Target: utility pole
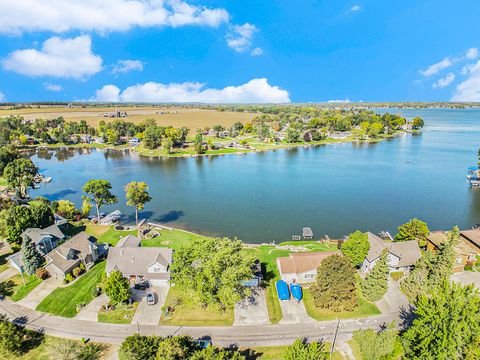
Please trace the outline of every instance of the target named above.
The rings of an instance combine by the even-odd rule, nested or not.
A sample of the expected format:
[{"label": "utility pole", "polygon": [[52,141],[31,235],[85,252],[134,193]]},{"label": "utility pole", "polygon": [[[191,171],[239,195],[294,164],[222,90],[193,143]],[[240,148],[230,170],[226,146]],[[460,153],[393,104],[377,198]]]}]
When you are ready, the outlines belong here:
[{"label": "utility pole", "polygon": [[335,330],[333,339],[330,351],[330,357],[331,357],[333,353],[336,340],[339,327],[340,323],[340,322],[339,318],[337,321],[337,325]]}]

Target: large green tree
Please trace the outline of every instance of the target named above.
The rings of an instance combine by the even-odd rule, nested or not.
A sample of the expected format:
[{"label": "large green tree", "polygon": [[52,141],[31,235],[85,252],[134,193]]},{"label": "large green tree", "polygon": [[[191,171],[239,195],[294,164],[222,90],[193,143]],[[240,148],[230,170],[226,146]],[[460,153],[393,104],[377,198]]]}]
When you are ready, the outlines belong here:
[{"label": "large green tree", "polygon": [[206,238],[198,238],[179,249],[175,255],[175,261],[171,264],[172,280],[176,285],[186,289],[190,289],[206,304],[218,303],[226,307],[232,306],[249,294],[249,290],[242,282],[251,278],[252,274],[251,266],[254,259],[244,250],[242,242],[238,240]]},{"label": "large green tree", "polygon": [[105,287],[105,291],[110,300],[115,303],[125,303],[130,297],[131,293],[129,281],[124,277],[120,271],[114,269],[109,275],[107,279]]},{"label": "large green tree", "polygon": [[323,341],[316,341],[308,343],[305,339],[296,339],[294,343],[286,348],[283,360],[327,360],[327,355]]},{"label": "large green tree", "polygon": [[413,129],[418,130],[422,128],[423,128],[424,124],[424,120],[420,117],[419,118],[418,116],[413,119],[412,124]]},{"label": "large green tree", "polygon": [[357,230],[353,233],[349,235],[347,240],[341,245],[341,250],[344,255],[349,258],[354,266],[357,267],[361,265],[368,253],[370,246],[367,234],[361,232]]},{"label": "large green tree", "polygon": [[337,312],[354,310],[358,304],[358,299],[356,289],[355,274],[355,270],[349,258],[338,255],[332,255],[323,260],[317,272],[317,277],[316,282],[312,285],[310,290],[314,298],[315,305],[320,308],[328,309]]},{"label": "large green tree", "polygon": [[197,131],[196,134],[194,144],[194,148],[197,154],[203,154],[205,151],[205,149],[203,145],[203,136],[201,131]]},{"label": "large green tree", "polygon": [[403,241],[416,240],[420,247],[425,247],[427,243],[427,238],[430,232],[430,231],[426,223],[416,218],[414,218],[408,222],[399,226],[397,229],[398,232],[393,241]]},{"label": "large green tree", "polygon": [[133,181],[125,186],[125,190],[127,202],[127,205],[135,207],[136,222],[137,228],[139,223],[138,218],[138,214],[139,210],[143,210],[146,203],[150,201],[151,199],[148,192],[148,185],[144,182],[139,182]]},{"label": "large green tree", "polygon": [[55,222],[54,212],[53,211],[49,204],[43,201],[39,200],[35,200],[30,202],[29,203],[29,207],[34,224],[35,225],[31,227],[36,227],[42,229],[51,225]]},{"label": "large green tree", "polygon": [[401,356],[403,351],[400,338],[396,329],[395,328],[395,324],[393,321],[385,328],[377,332],[373,329],[356,330],[353,334],[353,339],[359,348],[363,359],[374,360],[396,360]]},{"label": "large green tree", "polygon": [[24,266],[25,271],[30,275],[34,274],[36,270],[40,268],[43,265],[44,261],[43,257],[37,249],[35,244],[29,236],[24,236],[22,244],[22,258]]},{"label": "large green tree", "polygon": [[125,338],[125,339],[122,343],[118,352],[119,358],[121,360],[154,360],[158,351],[159,344],[163,339],[162,337],[154,336],[146,336],[138,334],[134,334]]},{"label": "large green tree", "polygon": [[4,170],[7,165],[11,162],[21,157],[17,149],[12,145],[6,145],[8,146],[4,146],[0,147],[0,176],[2,176]]},{"label": "large green tree", "polygon": [[377,301],[381,299],[386,292],[388,288],[388,282],[389,268],[387,262],[388,251],[384,250],[381,255],[379,259],[375,264],[374,267],[366,277],[361,283],[362,292],[366,296],[368,300],[373,301]]},{"label": "large green tree", "polygon": [[189,359],[195,352],[199,350],[198,344],[194,340],[191,336],[174,336],[172,337],[168,337],[164,339],[159,344],[156,356],[156,360],[180,360]]},{"label": "large green tree", "polygon": [[21,327],[17,325],[10,322],[4,314],[0,314],[0,354],[5,356],[19,356],[21,353],[23,347],[25,335],[25,330]]},{"label": "large green tree", "polygon": [[98,179],[92,179],[87,182],[82,189],[87,195],[96,208],[97,212],[97,219],[100,220],[100,208],[105,205],[114,204],[118,201],[116,196],[111,193],[112,188],[111,184],[108,180]]},{"label": "large green tree", "polygon": [[466,354],[471,351],[470,345],[476,341],[480,330],[480,299],[478,291],[471,286],[464,286],[445,280],[435,291],[419,297],[415,303],[413,324],[406,330],[403,336],[408,342],[407,355],[409,359],[446,360],[464,359]]},{"label": "large green tree", "polygon": [[8,163],[3,171],[3,176],[7,181],[10,188],[15,189],[17,193],[21,198],[25,198],[28,194],[27,195],[27,190],[29,187],[33,187],[35,183],[34,178],[38,173],[38,169],[29,158],[19,158]]},{"label": "large green tree", "polygon": [[200,351],[196,351],[188,360],[245,360],[246,358],[241,353],[238,349],[230,348],[226,349],[211,345],[206,348]]}]

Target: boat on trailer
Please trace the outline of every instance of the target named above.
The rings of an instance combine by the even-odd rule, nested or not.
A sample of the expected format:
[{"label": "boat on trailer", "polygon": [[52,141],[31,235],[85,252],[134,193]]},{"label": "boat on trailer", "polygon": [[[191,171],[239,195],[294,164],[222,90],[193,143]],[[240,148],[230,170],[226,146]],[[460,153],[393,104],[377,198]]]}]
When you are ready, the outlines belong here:
[{"label": "boat on trailer", "polygon": [[291,283],[290,286],[290,290],[293,298],[298,302],[302,301],[303,295],[302,289],[301,285],[295,283]]}]

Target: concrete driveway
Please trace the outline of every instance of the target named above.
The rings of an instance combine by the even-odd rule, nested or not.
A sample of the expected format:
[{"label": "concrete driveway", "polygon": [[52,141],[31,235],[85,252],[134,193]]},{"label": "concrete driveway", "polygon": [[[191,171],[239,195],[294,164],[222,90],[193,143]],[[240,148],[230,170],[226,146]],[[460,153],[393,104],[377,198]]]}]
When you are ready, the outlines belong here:
[{"label": "concrete driveway", "polygon": [[[169,288],[168,286],[155,286],[150,288],[146,291],[142,291],[134,290],[134,298],[139,301],[139,304],[135,314],[132,320],[132,324],[147,325],[158,325],[161,317],[162,311],[161,309],[164,305]],[[147,292],[152,292],[156,293],[156,299],[157,301],[155,305],[148,305],[146,301],[146,296],[145,296]]]},{"label": "concrete driveway", "polygon": [[75,318],[80,320],[97,321],[98,319],[98,313],[102,306],[108,303],[109,300],[106,294],[101,294],[101,295],[95,298],[76,315]]},{"label": "concrete driveway", "polygon": [[409,302],[406,296],[401,291],[399,286],[399,282],[396,282],[389,278],[388,288],[387,292],[382,299],[376,302],[377,306],[382,313],[392,313],[400,311],[402,309],[409,309]]},{"label": "concrete driveway", "polygon": [[20,273],[15,269],[11,267],[0,273],[0,282],[3,282],[16,275]]},{"label": "concrete driveway", "polygon": [[287,301],[280,301],[283,317],[279,323],[282,324],[310,323],[315,322],[314,318],[309,317],[304,306],[303,300],[298,303],[295,299],[291,299]]},{"label": "concrete driveway", "polygon": [[265,296],[264,289],[253,289],[251,296],[236,304],[234,310],[234,326],[241,325],[268,324],[270,323]]},{"label": "concrete driveway", "polygon": [[465,272],[456,273],[451,276],[451,280],[460,283],[464,285],[468,285],[473,284],[476,288],[480,289],[480,272],[479,272],[463,271]]},{"label": "concrete driveway", "polygon": [[34,310],[40,302],[61,284],[61,280],[50,277],[43,281],[24,298],[17,303],[21,304],[21,305],[30,309]]}]

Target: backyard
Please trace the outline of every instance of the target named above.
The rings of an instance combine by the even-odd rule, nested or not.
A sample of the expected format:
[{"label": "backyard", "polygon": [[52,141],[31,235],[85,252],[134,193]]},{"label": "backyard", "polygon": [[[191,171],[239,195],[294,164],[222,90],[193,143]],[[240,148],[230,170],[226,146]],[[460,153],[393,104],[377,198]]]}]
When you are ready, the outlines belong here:
[{"label": "backyard", "polygon": [[36,310],[65,317],[74,317],[77,313],[77,305],[86,305],[94,298],[93,291],[96,286],[100,283],[104,275],[106,262],[104,261],[97,264],[92,268],[70,285],[65,287],[60,287],[56,289],[51,293],[38,305]]},{"label": "backyard", "polygon": [[159,236],[151,239],[143,239],[141,243],[142,247],[168,247],[177,250],[181,247],[187,244],[197,238],[207,238],[204,236],[188,232],[181,230],[174,230],[162,229],[157,231],[159,232]]}]

